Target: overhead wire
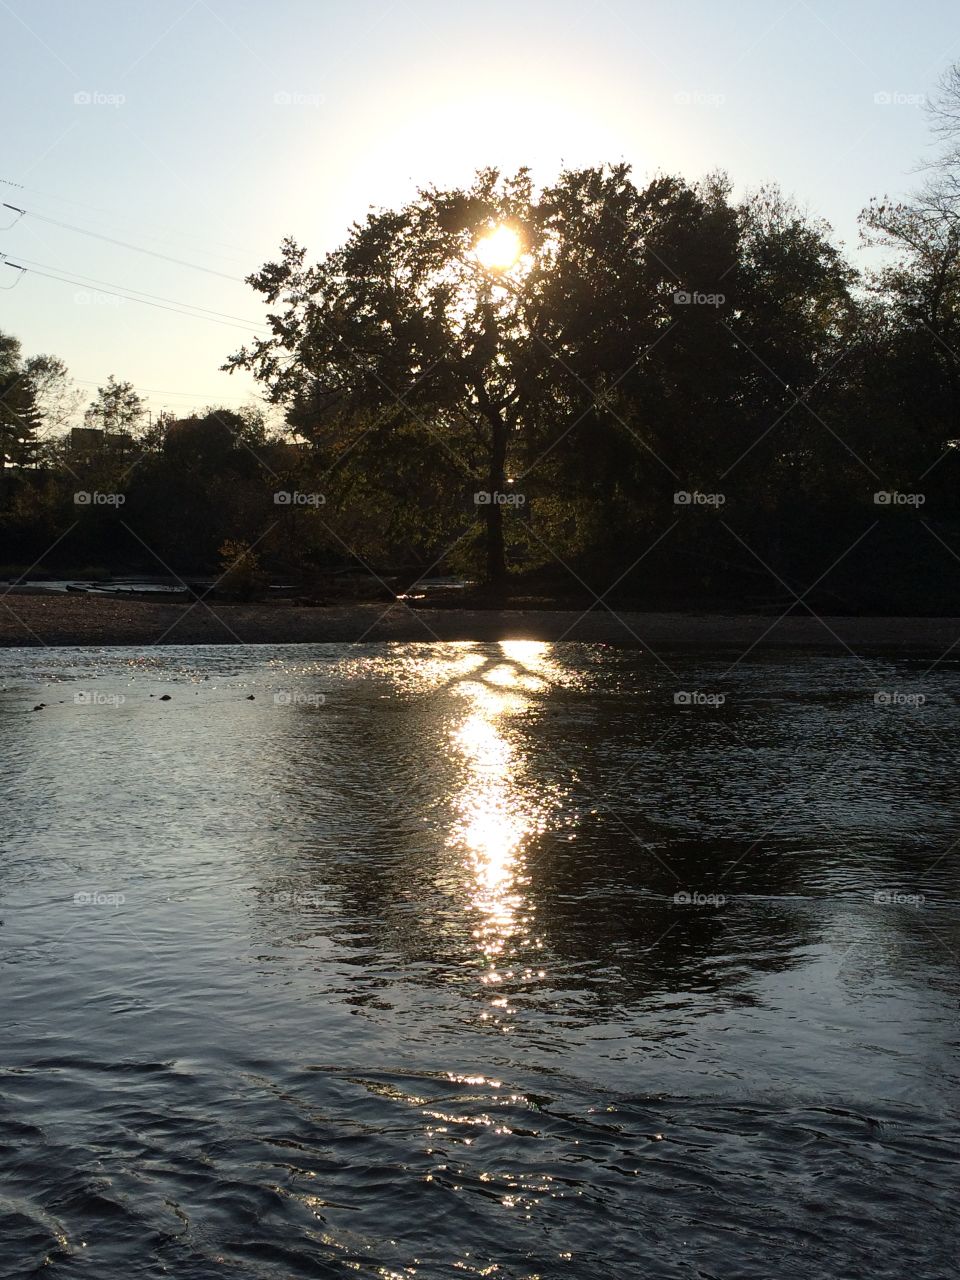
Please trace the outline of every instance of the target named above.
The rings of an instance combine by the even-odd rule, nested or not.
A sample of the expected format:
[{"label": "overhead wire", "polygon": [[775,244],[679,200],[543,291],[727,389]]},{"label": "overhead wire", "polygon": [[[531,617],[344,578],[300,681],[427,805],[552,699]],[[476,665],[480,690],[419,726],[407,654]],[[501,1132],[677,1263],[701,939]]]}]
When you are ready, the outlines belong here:
[{"label": "overhead wire", "polygon": [[11,226],[23,216],[28,216],[57,227],[81,234],[165,261],[238,283],[246,283],[242,277],[235,276],[138,245],[32,211],[3,201],[1,206],[20,215]]},{"label": "overhead wire", "polygon": [[[60,273],[43,264],[24,258],[14,263],[10,254],[0,252],[0,263],[20,273],[12,285],[0,286],[5,292],[13,289],[28,273],[74,286],[93,287],[105,294],[188,317],[207,320],[225,327],[267,330],[268,325],[178,300],[167,298],[131,288],[125,290],[113,284],[64,270]],[[245,283],[244,279],[107,235],[3,201],[1,206],[16,214],[12,222],[1,230],[10,230],[25,216],[123,248],[236,283]],[[203,399],[193,393],[156,389],[139,388],[138,390],[154,394],[175,395]],[[0,184],[25,189],[22,185],[0,178]],[[90,385],[100,385],[93,380],[73,379],[73,381]],[[80,206],[81,202],[63,201]]]},{"label": "overhead wire", "polygon": [[[28,192],[32,195],[107,216],[111,218],[115,217],[116,211],[86,202],[73,200],[0,177],[0,185]],[[227,242],[204,238],[164,224],[147,222],[145,226],[164,230],[167,235],[195,242],[199,245],[217,245],[221,248],[230,250],[230,255],[215,253],[209,256],[224,257],[244,254],[245,250],[241,246],[233,245]],[[163,237],[146,232],[146,238],[152,240],[161,240]]]},{"label": "overhead wire", "polygon": [[[131,300],[138,301],[146,299],[153,301],[184,307],[207,316],[218,317],[225,320],[236,321],[245,326],[264,328],[270,327],[263,322],[256,322],[228,313],[222,313],[180,300],[172,299],[131,288],[125,290],[115,283],[102,281],[63,269],[58,269],[66,276],[74,277],[66,282],[93,286],[105,292],[114,292],[117,296],[126,297],[131,294],[140,295]],[[26,264],[29,269],[33,270],[53,272],[55,269],[46,264],[18,256],[18,262]],[[7,260],[10,266],[8,254],[0,253],[0,258]]]}]

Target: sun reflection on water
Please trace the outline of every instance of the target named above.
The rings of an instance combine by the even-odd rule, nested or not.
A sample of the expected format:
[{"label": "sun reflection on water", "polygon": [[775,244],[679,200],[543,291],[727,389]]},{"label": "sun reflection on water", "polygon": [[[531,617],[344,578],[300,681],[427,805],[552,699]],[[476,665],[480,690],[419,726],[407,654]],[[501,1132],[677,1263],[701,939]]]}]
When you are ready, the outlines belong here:
[{"label": "sun reflection on water", "polygon": [[[512,721],[529,711],[535,695],[548,689],[559,670],[549,655],[550,645],[536,641],[512,641],[499,644],[499,660],[476,667],[457,683],[457,692],[468,701],[468,711],[451,731],[451,744],[463,770],[463,783],[455,798],[455,819],[447,843],[462,853],[470,881],[469,910],[478,918],[473,934],[480,955],[483,986],[495,985],[516,976],[512,964],[521,967],[525,978],[543,977],[542,972],[529,969],[529,959],[543,945],[535,933],[533,909],[526,891],[530,880],[526,853],[532,841],[547,830],[551,811],[559,798],[548,786],[535,786],[529,775],[521,736]],[[496,995],[483,1016],[503,1025],[503,1016],[511,1012],[507,998]]]}]

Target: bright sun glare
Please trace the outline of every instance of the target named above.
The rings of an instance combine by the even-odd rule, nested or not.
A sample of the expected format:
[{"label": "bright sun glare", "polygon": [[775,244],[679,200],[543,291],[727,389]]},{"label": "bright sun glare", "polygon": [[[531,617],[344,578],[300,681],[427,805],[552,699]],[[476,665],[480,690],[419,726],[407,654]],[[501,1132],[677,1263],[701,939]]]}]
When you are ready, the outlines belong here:
[{"label": "bright sun glare", "polygon": [[522,251],[522,241],[517,231],[505,224],[500,224],[487,233],[477,242],[475,251],[480,264],[490,270],[506,271],[516,263]]}]

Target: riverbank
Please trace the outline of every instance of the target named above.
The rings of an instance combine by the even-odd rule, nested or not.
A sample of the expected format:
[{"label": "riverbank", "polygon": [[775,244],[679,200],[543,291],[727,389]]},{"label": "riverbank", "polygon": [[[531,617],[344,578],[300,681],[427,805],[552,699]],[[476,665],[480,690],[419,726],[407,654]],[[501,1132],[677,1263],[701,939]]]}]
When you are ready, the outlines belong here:
[{"label": "riverbank", "polygon": [[779,619],[759,615],[611,612],[600,606],[589,612],[541,610],[416,609],[403,604],[348,604],[326,607],[278,604],[171,603],[73,595],[22,594],[14,590],[0,597],[0,646],[149,646],[165,644],[243,644],[384,641],[494,641],[506,639],[571,640],[638,645],[652,649],[709,648],[729,650],[801,648],[838,651],[880,648],[940,656],[960,639],[960,618],[790,616]]}]

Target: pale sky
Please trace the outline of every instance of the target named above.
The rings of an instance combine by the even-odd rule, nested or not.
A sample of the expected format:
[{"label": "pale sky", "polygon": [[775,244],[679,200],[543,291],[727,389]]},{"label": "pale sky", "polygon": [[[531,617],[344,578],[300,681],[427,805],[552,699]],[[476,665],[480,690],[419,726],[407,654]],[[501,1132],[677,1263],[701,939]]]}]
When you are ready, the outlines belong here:
[{"label": "pale sky", "polygon": [[[401,203],[421,185],[466,182],[477,166],[532,167],[536,180],[549,183],[561,166],[627,160],[641,181],[662,170],[694,179],[715,168],[727,169],[739,190],[772,180],[833,224],[841,241],[856,246],[856,215],[873,194],[905,194],[917,182],[916,165],[932,151],[921,97],[933,95],[942,72],[960,56],[960,10],[954,0],[725,0],[499,0],[461,5],[424,0],[0,0],[3,135],[0,199],[31,211],[0,236],[0,253],[73,282],[45,278],[32,271],[0,298],[0,328],[19,336],[26,352],[61,355],[86,393],[112,373],[142,389],[153,410],[245,401],[255,384],[217,371],[264,311],[242,277],[274,255],[282,237],[290,233],[320,257],[369,206]],[[76,276],[237,317],[236,328],[107,296]],[[41,220],[41,216],[196,265],[177,265]],[[0,287],[12,283],[19,273],[0,266]],[[17,216],[4,208],[0,228]]]}]

